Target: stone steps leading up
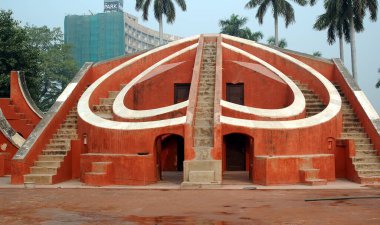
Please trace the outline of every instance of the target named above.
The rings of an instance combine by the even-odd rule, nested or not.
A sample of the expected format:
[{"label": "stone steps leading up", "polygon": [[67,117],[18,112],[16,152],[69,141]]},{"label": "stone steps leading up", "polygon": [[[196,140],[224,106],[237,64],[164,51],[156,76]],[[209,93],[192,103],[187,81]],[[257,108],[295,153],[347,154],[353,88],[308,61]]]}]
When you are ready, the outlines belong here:
[{"label": "stone steps leading up", "polygon": [[377,154],[377,151],[369,138],[355,112],[351,106],[348,100],[339,86],[335,85],[342,99],[343,125],[343,131],[341,137],[347,139],[354,140],[356,152],[355,151],[356,155],[352,158],[353,164],[358,175],[361,183],[369,184],[370,183],[375,183],[380,181],[380,158]]},{"label": "stone steps leading up", "polygon": [[77,131],[77,116],[76,107],[74,107],[68,114],[65,120],[60,127],[49,141],[49,144],[46,144],[45,148],[38,157],[37,161],[34,162],[34,166],[31,167],[31,173],[24,176],[24,183],[47,184],[53,184],[56,176],[58,175],[60,167],[65,160],[67,155],[71,148],[70,145],[71,140],[78,138]]},{"label": "stone steps leading up", "polygon": [[306,117],[309,117],[317,114],[321,112],[326,107],[321,100],[318,95],[315,94],[313,90],[309,89],[308,85],[307,84],[303,84],[299,81],[298,80],[294,80],[291,76],[289,76],[290,80],[291,78],[295,84],[296,84],[303,94],[305,98],[306,104]]},{"label": "stone steps leading up", "polygon": [[216,43],[205,43],[203,47],[203,54],[200,77],[198,93],[197,94],[197,104],[195,112],[194,137],[193,142],[195,151],[197,152],[197,156],[203,159],[207,159],[211,150],[213,146],[213,136],[214,128],[213,130],[214,118],[214,106],[215,84],[216,62]]}]

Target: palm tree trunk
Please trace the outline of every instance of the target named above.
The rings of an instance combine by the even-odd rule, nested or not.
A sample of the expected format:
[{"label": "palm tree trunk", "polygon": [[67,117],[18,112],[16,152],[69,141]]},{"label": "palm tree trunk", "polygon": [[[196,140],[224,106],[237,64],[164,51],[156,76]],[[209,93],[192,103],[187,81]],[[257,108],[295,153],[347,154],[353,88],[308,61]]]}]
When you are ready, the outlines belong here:
[{"label": "palm tree trunk", "polygon": [[275,46],[277,47],[279,46],[278,37],[278,17],[277,15],[274,16],[275,18],[274,17],[275,21]]},{"label": "palm tree trunk", "polygon": [[351,48],[351,52],[352,70],[352,74],[355,81],[357,81],[357,69],[356,62],[357,64],[356,54],[356,50],[355,35],[355,31],[353,19],[353,16],[351,16],[350,21],[350,36]]},{"label": "palm tree trunk", "polygon": [[159,21],[159,33],[160,45],[163,45],[163,24],[162,15]]},{"label": "palm tree trunk", "polygon": [[344,45],[343,38],[341,37],[339,37],[339,41],[340,53],[340,58],[343,63],[344,63]]}]

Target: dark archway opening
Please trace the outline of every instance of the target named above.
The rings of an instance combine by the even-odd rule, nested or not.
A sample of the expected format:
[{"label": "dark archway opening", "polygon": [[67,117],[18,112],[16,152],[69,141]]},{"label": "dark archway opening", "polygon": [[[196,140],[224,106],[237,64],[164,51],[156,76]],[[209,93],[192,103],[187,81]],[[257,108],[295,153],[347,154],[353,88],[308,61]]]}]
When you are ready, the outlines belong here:
[{"label": "dark archway opening", "polygon": [[225,135],[223,139],[223,169],[224,173],[223,180],[224,183],[237,183],[246,182],[252,180],[253,164],[253,150],[254,142],[252,138],[246,135],[237,133],[232,133],[234,134]]},{"label": "dark archway opening", "polygon": [[182,176],[184,157],[184,140],[182,136],[171,134],[167,134],[169,135],[164,135],[158,138],[157,145],[157,164],[159,176],[159,180],[177,183],[182,181]]}]

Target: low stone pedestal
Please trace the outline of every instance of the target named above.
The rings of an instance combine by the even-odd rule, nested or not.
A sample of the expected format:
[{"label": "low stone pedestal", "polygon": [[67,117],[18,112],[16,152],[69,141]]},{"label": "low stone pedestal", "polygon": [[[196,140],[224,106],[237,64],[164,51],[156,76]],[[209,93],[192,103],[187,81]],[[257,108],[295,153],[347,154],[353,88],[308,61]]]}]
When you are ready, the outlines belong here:
[{"label": "low stone pedestal", "polygon": [[221,184],[222,180],[222,165],[220,160],[195,160],[191,161],[184,161],[184,182],[182,183],[182,187],[195,187],[207,185],[217,185]]}]

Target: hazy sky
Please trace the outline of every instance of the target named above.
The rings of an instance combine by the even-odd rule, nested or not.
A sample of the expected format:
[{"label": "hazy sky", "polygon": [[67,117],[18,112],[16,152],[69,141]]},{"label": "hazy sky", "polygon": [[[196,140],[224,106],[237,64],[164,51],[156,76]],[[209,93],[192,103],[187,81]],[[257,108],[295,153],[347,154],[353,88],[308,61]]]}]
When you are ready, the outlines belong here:
[{"label": "hazy sky", "polygon": [[[164,29],[165,32],[185,37],[192,35],[203,33],[219,33],[218,20],[227,18],[233,13],[248,17],[249,19],[247,26],[253,30],[263,32],[265,40],[274,34],[274,25],[270,8],[268,11],[263,25],[259,25],[255,17],[256,9],[252,10],[248,10],[243,7],[248,0],[187,0],[187,12],[181,12],[177,7],[177,15],[175,24],[171,25],[165,24]],[[14,17],[24,24],[27,23],[39,26],[46,25],[50,27],[61,27],[63,31],[64,15],[75,14],[80,15],[94,13],[98,13],[103,11],[103,0],[0,0],[0,9],[11,9],[14,13]],[[282,20],[280,20],[280,37],[287,40],[289,49],[309,53],[316,51],[320,51],[325,58],[339,58],[339,50],[337,44],[329,46],[326,41],[326,31],[318,32],[313,30],[312,28],[317,16],[323,13],[322,0],[315,6],[300,7],[293,4],[295,11],[296,23],[291,25],[286,29]],[[380,67],[380,20],[374,23],[369,21],[367,17],[365,24],[365,32],[357,34],[357,44],[359,85],[366,94],[379,113],[380,111],[380,89],[375,89],[375,84],[380,77],[378,70]],[[141,23],[141,13],[134,10],[135,0],[124,0],[124,10],[129,13],[139,17]],[[158,31],[158,24],[155,20],[151,11],[149,21],[142,24]],[[350,58],[350,50],[349,45],[345,45],[345,55],[346,67],[351,69]],[[378,16],[380,19],[380,11]]]}]

